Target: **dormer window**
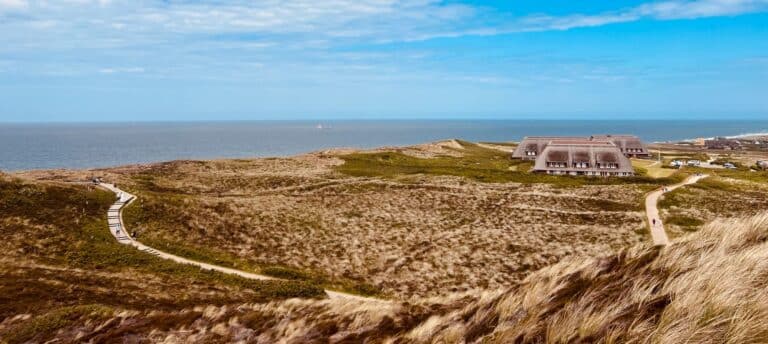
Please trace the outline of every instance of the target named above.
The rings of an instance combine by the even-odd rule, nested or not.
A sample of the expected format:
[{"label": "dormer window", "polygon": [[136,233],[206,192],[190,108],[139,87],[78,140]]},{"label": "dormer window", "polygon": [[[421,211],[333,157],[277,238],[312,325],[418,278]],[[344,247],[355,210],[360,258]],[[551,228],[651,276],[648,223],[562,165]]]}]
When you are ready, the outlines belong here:
[{"label": "dormer window", "polygon": [[547,167],[560,168],[565,168],[567,167],[567,163],[565,162],[548,162],[546,163]]},{"label": "dormer window", "polygon": [[574,168],[589,168],[589,163],[587,162],[576,162],[572,164],[574,165]]},{"label": "dormer window", "polygon": [[598,162],[597,164],[597,168],[606,169],[616,169],[618,168],[618,164],[617,163],[605,162]]}]

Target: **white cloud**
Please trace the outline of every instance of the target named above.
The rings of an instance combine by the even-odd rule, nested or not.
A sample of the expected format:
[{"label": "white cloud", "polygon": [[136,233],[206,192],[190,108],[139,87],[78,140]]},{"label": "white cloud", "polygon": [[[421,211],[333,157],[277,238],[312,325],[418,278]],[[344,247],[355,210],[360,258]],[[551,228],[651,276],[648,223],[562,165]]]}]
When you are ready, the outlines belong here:
[{"label": "white cloud", "polygon": [[142,73],[146,70],[145,69],[140,67],[123,67],[119,68],[103,68],[99,70],[99,73],[104,74],[128,73]]},{"label": "white cloud", "polygon": [[299,35],[303,37],[292,37],[292,42],[327,39],[360,40],[381,42],[414,41],[465,36],[487,36],[518,32],[554,30],[566,30],[582,27],[590,27],[648,19],[660,20],[683,19],[733,15],[767,10],[768,0],[672,0],[652,2],[621,10],[592,14],[577,13],[557,16],[540,15],[511,17],[510,13],[493,12],[490,8],[480,8],[434,0],[344,0],[322,1],[313,0],[209,1],[180,1],[72,0],[47,1],[43,0],[0,0],[0,9],[32,9],[33,19],[41,23],[67,22],[73,27],[148,35],[210,34]]},{"label": "white cloud", "polygon": [[768,1],[764,0],[701,0],[697,1],[666,1],[642,5],[635,9],[634,12],[641,16],[648,16],[657,19],[688,19],[705,17],[737,15],[754,11],[763,10],[768,5]]},{"label": "white cloud", "polygon": [[[100,67],[104,63],[120,66],[141,65],[154,74],[160,70],[191,65],[211,66],[218,60],[223,66],[240,65],[262,73],[283,64],[289,70],[294,65],[329,63],[342,60],[357,70],[371,69],[370,66],[409,64],[408,60],[416,60],[431,55],[432,51],[423,51],[413,58],[402,55],[383,56],[379,53],[361,53],[358,44],[416,41],[467,36],[487,36],[534,31],[565,30],[644,20],[668,20],[737,15],[768,10],[768,0],[665,0],[602,13],[578,13],[554,16],[540,15],[531,16],[497,12],[489,8],[479,8],[438,0],[259,0],[180,0],[170,1],[148,0],[0,0],[0,15],[6,10],[24,11],[24,15],[0,16],[0,54],[37,52],[45,56],[71,57],[68,63],[85,59],[92,63],[83,73],[117,74],[122,73],[145,73],[145,69],[138,67]],[[497,80],[480,75],[474,81],[491,83]],[[324,53],[328,55],[319,62],[317,57]],[[595,76],[594,80],[612,78]]]},{"label": "white cloud", "polygon": [[24,0],[0,0],[0,12],[1,12],[5,10],[21,10],[26,9],[29,5],[28,1]]},{"label": "white cloud", "polygon": [[768,0],[697,0],[691,1],[673,0],[669,1],[654,2],[619,11],[590,15],[569,15],[556,17],[552,16],[536,16],[525,18],[520,22],[524,25],[509,31],[529,31],[566,30],[574,28],[599,26],[618,23],[630,22],[645,19],[664,20],[687,19],[738,15],[748,13],[768,10]]}]

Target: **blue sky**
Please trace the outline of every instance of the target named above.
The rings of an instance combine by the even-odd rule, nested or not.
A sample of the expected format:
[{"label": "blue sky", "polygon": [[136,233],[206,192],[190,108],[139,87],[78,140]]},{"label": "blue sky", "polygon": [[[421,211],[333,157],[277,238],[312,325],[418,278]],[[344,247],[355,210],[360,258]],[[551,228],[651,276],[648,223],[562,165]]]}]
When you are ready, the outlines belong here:
[{"label": "blue sky", "polygon": [[457,118],[499,119],[532,118],[617,118],[624,119],[723,118],[768,119],[768,0],[626,1],[585,0],[491,1],[373,0],[156,1],[148,0],[0,0],[0,121],[120,121],[177,120]]}]

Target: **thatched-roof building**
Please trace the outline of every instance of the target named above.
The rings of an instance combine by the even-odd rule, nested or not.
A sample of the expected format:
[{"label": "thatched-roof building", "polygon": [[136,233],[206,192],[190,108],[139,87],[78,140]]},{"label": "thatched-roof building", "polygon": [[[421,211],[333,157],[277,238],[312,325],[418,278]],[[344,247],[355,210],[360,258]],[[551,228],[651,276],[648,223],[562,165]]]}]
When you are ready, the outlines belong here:
[{"label": "thatched-roof building", "polygon": [[629,159],[622,152],[621,148],[611,141],[594,139],[555,139],[549,141],[542,151],[537,156],[533,170],[535,172],[559,175],[611,176],[634,176],[634,170]]},{"label": "thatched-roof building", "polygon": [[626,157],[632,158],[645,157],[651,157],[651,153],[647,149],[639,137],[631,135],[596,135],[589,138],[595,140],[605,140],[614,143]]},{"label": "thatched-roof building", "polygon": [[595,135],[588,137],[568,137],[546,136],[537,136],[525,137],[513,153],[513,158],[535,160],[544,150],[550,142],[567,140],[576,141],[599,141],[597,142],[607,141],[613,143],[625,157],[650,157],[651,155],[643,143],[637,136],[627,135]]}]

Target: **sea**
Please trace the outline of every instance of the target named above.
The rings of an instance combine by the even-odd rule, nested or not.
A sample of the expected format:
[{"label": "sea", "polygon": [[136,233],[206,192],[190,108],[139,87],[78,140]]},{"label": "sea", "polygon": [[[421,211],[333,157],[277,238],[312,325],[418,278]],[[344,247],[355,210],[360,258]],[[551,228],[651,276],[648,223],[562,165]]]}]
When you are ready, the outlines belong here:
[{"label": "sea", "polygon": [[244,121],[222,122],[153,122],[131,123],[0,123],[0,170],[8,172],[23,170],[65,168],[93,168],[184,159],[242,158],[287,156],[338,147],[361,148],[415,144],[454,138],[472,141],[518,141],[525,136],[546,135],[586,136],[594,134],[634,134],[649,142],[671,142],[695,138],[768,133],[768,120],[732,121],[682,120],[646,120],[642,121],[610,120],[367,120],[346,121]]}]

